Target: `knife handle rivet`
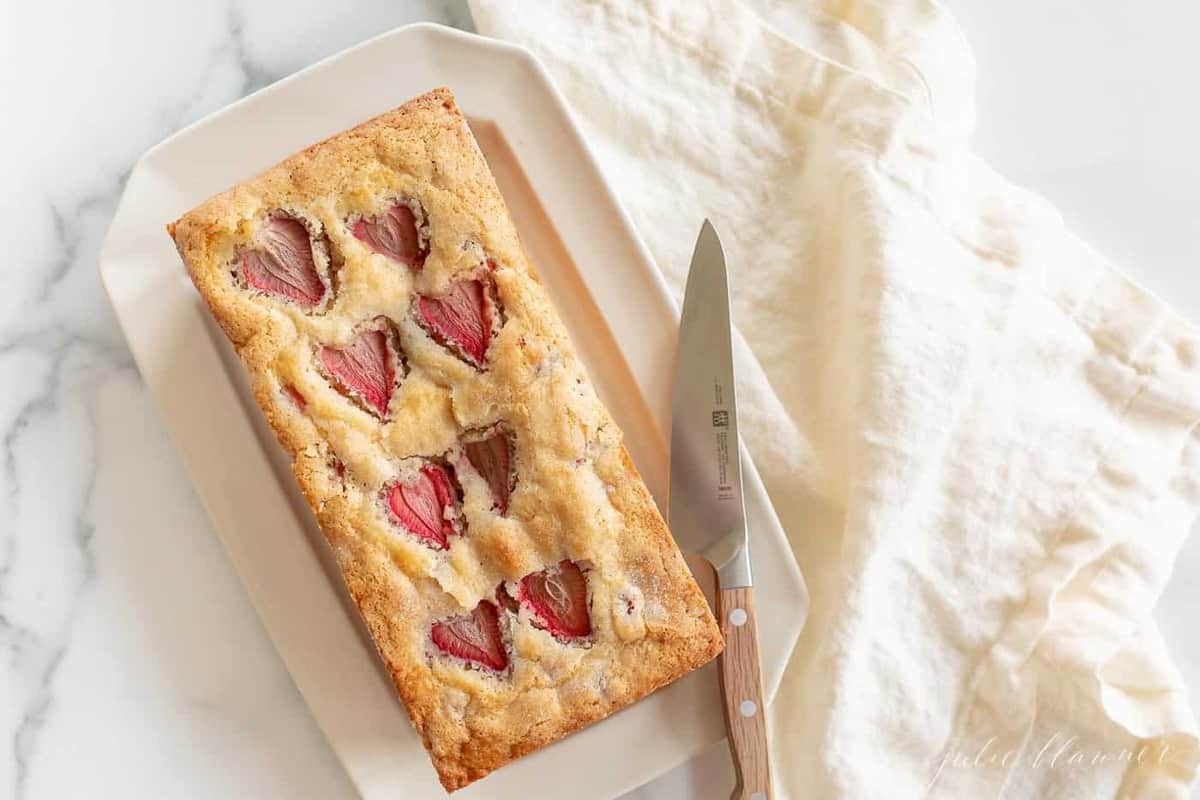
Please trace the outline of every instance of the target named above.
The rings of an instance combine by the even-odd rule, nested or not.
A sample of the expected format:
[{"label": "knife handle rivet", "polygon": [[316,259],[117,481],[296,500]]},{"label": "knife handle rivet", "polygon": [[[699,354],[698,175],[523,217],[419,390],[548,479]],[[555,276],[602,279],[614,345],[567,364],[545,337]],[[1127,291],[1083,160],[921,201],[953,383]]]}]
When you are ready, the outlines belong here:
[{"label": "knife handle rivet", "polygon": [[735,626],[742,626],[748,621],[748,613],[743,608],[734,608],[729,615],[729,621]]},{"label": "knife handle rivet", "polygon": [[750,718],[754,716],[757,712],[757,704],[752,700],[747,699],[740,702],[739,711],[743,717]]}]

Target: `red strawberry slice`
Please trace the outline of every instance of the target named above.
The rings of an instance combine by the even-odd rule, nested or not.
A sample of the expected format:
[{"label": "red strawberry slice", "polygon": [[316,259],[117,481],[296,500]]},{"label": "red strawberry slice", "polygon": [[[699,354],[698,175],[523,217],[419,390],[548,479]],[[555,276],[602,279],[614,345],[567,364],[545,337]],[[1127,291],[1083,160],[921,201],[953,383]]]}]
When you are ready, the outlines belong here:
[{"label": "red strawberry slice", "polygon": [[575,638],[590,635],[591,627],[587,598],[587,578],[576,564],[569,560],[562,560],[557,566],[529,575],[522,579],[519,591],[519,601],[530,609],[535,618],[535,623],[558,638]]},{"label": "red strawberry slice", "polygon": [[382,420],[387,418],[390,400],[396,383],[397,366],[400,361],[387,320],[377,320],[375,328],[362,331],[345,347],[324,346],[317,352],[321,365],[335,387]]},{"label": "red strawberry slice", "polygon": [[498,429],[486,438],[465,442],[463,448],[467,459],[475,469],[487,482],[491,490],[494,504],[501,516],[507,513],[513,478],[511,466],[511,446],[509,438],[503,431]]},{"label": "red strawberry slice", "polygon": [[352,227],[353,235],[368,246],[371,250],[417,270],[421,269],[428,254],[428,247],[422,244],[416,216],[410,206],[398,201],[377,217],[359,219]]},{"label": "red strawberry slice", "polygon": [[497,587],[495,593],[497,602],[500,607],[513,613],[517,613],[519,609],[519,605],[515,598],[510,594],[505,583],[501,582]]},{"label": "red strawberry slice", "polygon": [[293,385],[289,383],[282,386],[282,391],[294,404],[301,411],[305,411],[307,407],[307,401],[303,394]]},{"label": "red strawberry slice", "polygon": [[447,468],[439,464],[429,463],[422,467],[414,481],[407,483],[398,481],[385,488],[385,496],[388,507],[402,527],[434,549],[448,549],[450,537],[458,533],[457,495]]},{"label": "red strawberry slice", "polygon": [[482,600],[470,614],[450,618],[434,623],[431,630],[432,641],[442,652],[492,670],[501,671],[507,667],[509,660],[501,632],[499,614],[496,606],[488,600]]},{"label": "red strawberry slice", "polygon": [[268,218],[259,233],[257,246],[241,252],[241,273],[247,285],[262,292],[291,300],[303,306],[317,306],[325,297],[328,290],[318,271],[314,255],[314,243],[305,225],[298,220],[287,216],[276,215]]},{"label": "red strawberry slice", "polygon": [[485,367],[487,350],[493,335],[493,322],[495,310],[487,288],[481,279],[470,279],[454,283],[446,294],[437,297],[417,295],[417,317],[420,324],[438,343],[454,352],[463,360],[479,369]]}]

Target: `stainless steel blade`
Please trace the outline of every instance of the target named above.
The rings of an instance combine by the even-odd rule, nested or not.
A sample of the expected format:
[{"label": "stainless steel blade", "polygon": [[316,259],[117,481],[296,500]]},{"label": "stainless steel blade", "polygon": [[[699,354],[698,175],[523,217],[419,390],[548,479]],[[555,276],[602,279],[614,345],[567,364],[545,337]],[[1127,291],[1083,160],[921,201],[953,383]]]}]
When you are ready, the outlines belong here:
[{"label": "stainless steel blade", "polygon": [[706,219],[698,238],[688,276],[681,319],[672,407],[669,519],[672,532],[682,550],[700,553],[714,565],[721,589],[752,586],[744,511],[739,447],[728,279],[722,246],[713,225]]}]

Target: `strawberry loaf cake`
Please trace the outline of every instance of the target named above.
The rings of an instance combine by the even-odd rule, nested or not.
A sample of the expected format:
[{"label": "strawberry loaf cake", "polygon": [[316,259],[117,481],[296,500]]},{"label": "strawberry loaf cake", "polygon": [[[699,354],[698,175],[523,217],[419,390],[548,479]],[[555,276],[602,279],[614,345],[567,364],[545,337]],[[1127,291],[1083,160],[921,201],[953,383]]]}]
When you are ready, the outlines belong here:
[{"label": "strawberry loaf cake", "polygon": [[493,178],[449,90],[440,89],[307,149],[192,210],[168,228],[196,287],[248,370],[258,403],[282,444],[385,665],[446,789],[453,791],[521,756],[624,707],[715,657],[723,645],[714,619],[622,443],[622,434],[599,401],[554,308],[525,257]]}]

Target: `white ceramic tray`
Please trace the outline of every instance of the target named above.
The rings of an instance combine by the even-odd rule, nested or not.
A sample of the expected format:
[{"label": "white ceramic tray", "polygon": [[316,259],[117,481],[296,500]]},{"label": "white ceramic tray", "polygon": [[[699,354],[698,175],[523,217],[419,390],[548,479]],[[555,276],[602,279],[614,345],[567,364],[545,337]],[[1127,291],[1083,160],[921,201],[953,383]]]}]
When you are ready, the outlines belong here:
[{"label": "white ceramic tray", "polygon": [[[625,432],[627,447],[661,508],[666,501],[670,387],[679,314],[649,256],[606,184],[545,70],[523,49],[435,25],[419,24],[395,30],[303,70],[185,129],[146,153],[133,170],[101,254],[101,273],[136,360],[219,535],[278,651],[321,728],[365,799],[443,797],[431,766],[354,613],[316,525],[268,428],[249,395],[235,356],[209,320],[165,232],[164,225],[209,196],[258,173],[292,152],[395,106],[435,86],[450,85],[469,119],[514,217],[524,245],[562,314],[598,391]],[[572,800],[616,797],[690,757],[724,734],[714,671],[710,666],[597,725],[511,765],[456,794],[456,798],[541,798],[548,785],[570,785]],[[772,695],[807,612],[807,593],[757,473],[748,461],[746,495],[752,529],[765,677]]]}]

